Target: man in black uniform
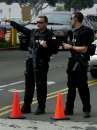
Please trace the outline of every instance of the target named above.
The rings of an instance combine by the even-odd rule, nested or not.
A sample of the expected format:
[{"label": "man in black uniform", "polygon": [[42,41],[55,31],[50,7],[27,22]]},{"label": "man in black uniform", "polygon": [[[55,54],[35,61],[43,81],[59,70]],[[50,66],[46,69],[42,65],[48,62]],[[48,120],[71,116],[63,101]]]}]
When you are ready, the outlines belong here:
[{"label": "man in black uniform", "polygon": [[78,89],[78,91],[83,104],[83,111],[85,115],[83,116],[86,117],[90,117],[91,108],[90,101],[90,94],[87,81],[87,77],[88,63],[90,57],[89,54],[88,49],[90,44],[93,42],[94,38],[94,34],[93,30],[87,27],[82,25],[83,19],[84,18],[82,13],[78,12],[76,12],[73,16],[72,14],[71,22],[72,26],[74,29],[73,34],[73,38],[71,44],[69,43],[65,44],[64,42],[64,47],[65,49],[69,49],[71,53],[71,58],[70,56],[67,69],[68,79],[67,86],[68,84],[68,90],[66,106],[65,113],[68,115],[72,115],[73,113],[75,97],[76,97],[76,86]]},{"label": "man in black uniform", "polygon": [[37,29],[31,30],[24,27],[13,21],[10,21],[11,25],[19,31],[25,34],[30,40],[28,50],[29,50],[29,54],[28,58],[26,62],[25,80],[25,88],[24,103],[21,109],[22,113],[30,113],[31,111],[31,104],[33,100],[34,93],[35,87],[36,86],[37,95],[38,105],[37,109],[35,113],[36,115],[40,114],[44,114],[45,113],[45,109],[47,93],[47,75],[49,66],[50,56],[55,53],[57,53],[57,45],[54,41],[55,37],[53,33],[48,29],[47,28],[48,18],[45,16],[39,16],[37,19]]}]

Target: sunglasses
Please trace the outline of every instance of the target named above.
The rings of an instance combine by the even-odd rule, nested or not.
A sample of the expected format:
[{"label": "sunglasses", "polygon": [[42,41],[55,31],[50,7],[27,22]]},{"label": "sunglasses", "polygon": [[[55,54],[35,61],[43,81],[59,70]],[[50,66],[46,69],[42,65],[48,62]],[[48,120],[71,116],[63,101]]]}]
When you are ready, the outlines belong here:
[{"label": "sunglasses", "polygon": [[42,24],[45,23],[41,21],[37,21],[36,24]]},{"label": "sunglasses", "polygon": [[70,19],[71,19],[71,20],[75,18],[75,15],[72,15]]}]

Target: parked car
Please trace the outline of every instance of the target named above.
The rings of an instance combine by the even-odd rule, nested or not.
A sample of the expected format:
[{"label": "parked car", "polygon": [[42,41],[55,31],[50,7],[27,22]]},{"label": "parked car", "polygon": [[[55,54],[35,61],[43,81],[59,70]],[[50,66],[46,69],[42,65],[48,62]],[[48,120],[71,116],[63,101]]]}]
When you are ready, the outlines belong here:
[{"label": "parked car", "polygon": [[96,44],[96,48],[95,55],[91,56],[90,59],[89,66],[90,72],[92,76],[92,77],[97,78],[97,40],[96,40],[91,44]]},{"label": "parked car", "polygon": [[[97,40],[96,40],[91,44],[95,44],[96,46],[96,50],[94,55],[92,56],[90,56],[89,66],[89,70],[91,74],[92,77],[97,78]],[[90,27],[94,30],[96,38],[97,36],[97,16],[95,15],[88,15],[86,16],[85,17],[83,23],[85,25]]]}]

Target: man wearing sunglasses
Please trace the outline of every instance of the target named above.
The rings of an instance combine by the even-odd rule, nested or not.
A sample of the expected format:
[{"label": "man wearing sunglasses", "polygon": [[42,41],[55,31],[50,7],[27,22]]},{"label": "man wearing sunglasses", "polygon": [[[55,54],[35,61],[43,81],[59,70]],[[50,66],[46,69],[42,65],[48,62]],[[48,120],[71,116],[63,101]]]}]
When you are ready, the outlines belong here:
[{"label": "man wearing sunglasses", "polygon": [[80,12],[76,12],[71,18],[71,24],[74,30],[73,33],[73,37],[71,43],[72,44],[68,43],[63,45],[65,49],[70,50],[71,54],[71,58],[70,56],[67,69],[68,79],[67,86],[68,84],[68,90],[66,106],[65,113],[68,115],[72,115],[73,113],[75,97],[76,97],[76,88],[77,86],[78,90],[83,106],[84,117],[90,117],[91,108],[90,101],[90,94],[87,81],[88,62],[90,58],[88,51],[89,45],[93,42],[94,38],[94,34],[93,30],[88,27],[82,25],[83,19],[84,17],[82,13]]},{"label": "man wearing sunglasses", "polygon": [[47,75],[49,66],[50,56],[53,54],[57,53],[58,48],[54,41],[54,39],[56,39],[53,33],[48,28],[47,30],[48,18],[45,16],[39,16],[36,23],[37,29],[33,29],[33,30],[28,29],[13,21],[10,21],[10,24],[19,31],[23,33],[28,36],[28,39],[30,36],[30,41],[31,42],[27,43],[29,47],[28,46],[29,55],[28,53],[28,58],[26,62],[25,80],[25,88],[24,103],[21,109],[22,113],[31,113],[31,104],[33,100],[34,93],[35,87],[36,86],[37,95],[38,105],[38,106],[35,112],[36,115],[43,114],[45,113],[46,102],[47,94]]}]

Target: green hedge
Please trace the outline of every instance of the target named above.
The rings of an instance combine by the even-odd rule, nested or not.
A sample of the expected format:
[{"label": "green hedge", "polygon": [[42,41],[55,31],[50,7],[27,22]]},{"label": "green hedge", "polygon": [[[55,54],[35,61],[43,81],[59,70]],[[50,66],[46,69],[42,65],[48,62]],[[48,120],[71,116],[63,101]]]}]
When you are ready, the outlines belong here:
[{"label": "green hedge", "polygon": [[7,41],[3,40],[1,41],[0,42],[0,48],[8,48],[9,47],[9,43]]}]

